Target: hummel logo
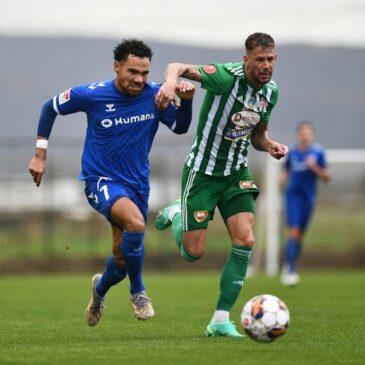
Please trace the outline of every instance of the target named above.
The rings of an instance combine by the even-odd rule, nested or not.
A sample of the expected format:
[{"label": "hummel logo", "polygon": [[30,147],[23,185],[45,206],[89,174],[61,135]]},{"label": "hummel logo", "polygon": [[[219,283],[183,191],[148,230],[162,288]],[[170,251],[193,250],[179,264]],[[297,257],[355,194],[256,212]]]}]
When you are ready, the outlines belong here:
[{"label": "hummel logo", "polygon": [[242,287],[244,283],[244,281],[233,281],[232,283],[236,285],[238,285]]},{"label": "hummel logo", "polygon": [[106,104],[106,108],[105,111],[108,112],[112,112],[116,110],[114,107],[114,104]]},{"label": "hummel logo", "polygon": [[95,203],[98,204],[98,196],[96,194],[92,193],[89,195],[88,194],[88,198],[94,200]]},{"label": "hummel logo", "polygon": [[237,97],[236,100],[242,103],[243,104],[244,104],[244,100],[242,95],[241,95]]},{"label": "hummel logo", "polygon": [[105,84],[102,82],[98,82],[100,83],[95,83],[91,84],[88,88],[92,90],[96,89],[98,87],[105,87]]}]

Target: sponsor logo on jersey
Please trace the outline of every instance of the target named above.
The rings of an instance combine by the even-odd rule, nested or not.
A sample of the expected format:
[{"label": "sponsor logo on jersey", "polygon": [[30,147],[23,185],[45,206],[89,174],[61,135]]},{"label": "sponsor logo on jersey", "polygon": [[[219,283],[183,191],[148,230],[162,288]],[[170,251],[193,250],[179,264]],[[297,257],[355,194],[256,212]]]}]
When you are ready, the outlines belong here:
[{"label": "sponsor logo on jersey", "polygon": [[61,105],[69,101],[71,97],[71,89],[67,89],[69,90],[66,90],[60,94],[59,95],[59,99],[58,97],[59,103],[59,105]]},{"label": "sponsor logo on jersey", "polygon": [[239,183],[240,188],[242,189],[246,189],[257,188],[253,181],[249,181],[241,180]]},{"label": "sponsor logo on jersey", "polygon": [[228,129],[225,133],[224,138],[232,141],[236,141],[240,139],[247,138],[251,133],[253,129],[260,120],[260,115],[254,111],[243,110],[232,115],[231,120],[234,125],[234,129]]},{"label": "sponsor logo on jersey", "polygon": [[207,217],[208,215],[208,211],[197,211],[195,212],[194,213],[194,217],[196,221],[200,223],[204,221]]},{"label": "sponsor logo on jersey", "polygon": [[203,68],[204,72],[208,74],[212,74],[216,72],[217,71],[217,67],[214,65],[204,65]]},{"label": "sponsor logo on jersey", "polygon": [[105,108],[106,106],[105,112],[112,112],[116,111],[115,106],[114,108],[114,104],[106,104]]},{"label": "sponsor logo on jersey", "polygon": [[239,130],[227,130],[225,133],[225,139],[232,141],[237,141],[246,137],[252,132],[253,128],[252,126],[252,128],[248,128]]},{"label": "sponsor logo on jersey", "polygon": [[155,119],[155,115],[152,113],[148,113],[146,114],[142,114],[140,115],[123,118],[122,117],[110,119],[103,119],[101,122],[101,126],[105,128],[109,128],[113,126],[117,126],[120,125],[137,123]]},{"label": "sponsor logo on jersey", "polygon": [[254,126],[260,121],[260,116],[258,113],[251,111],[244,110],[233,114],[231,118],[232,122],[235,124],[236,128],[240,129],[249,127]]}]

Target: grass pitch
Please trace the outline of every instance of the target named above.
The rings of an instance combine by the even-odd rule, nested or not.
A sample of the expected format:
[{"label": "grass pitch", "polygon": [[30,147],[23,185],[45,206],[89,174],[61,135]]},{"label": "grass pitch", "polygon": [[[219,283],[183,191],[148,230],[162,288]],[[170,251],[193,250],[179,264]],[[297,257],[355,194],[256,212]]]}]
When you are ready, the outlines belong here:
[{"label": "grass pitch", "polygon": [[259,344],[250,339],[204,338],[204,330],[213,312],[217,296],[219,273],[189,273],[145,274],[145,280],[156,311],[156,318],[142,323],[134,318],[130,307],[127,282],[118,285],[109,292],[106,302],[107,308],[100,324],[94,328],[87,328],[84,319],[84,311],[90,295],[90,276],[13,276],[0,278],[0,364],[53,365],[64,364],[91,365],[95,364],[166,365],[212,364],[216,365],[307,364],[316,365],[365,364],[365,271],[359,272],[329,272],[303,273],[301,286],[293,288],[282,287],[277,279],[257,276],[248,279],[230,318],[238,323],[240,310],[245,302],[254,295],[265,293],[277,295],[285,301],[289,308],[291,316],[291,323],[287,334],[272,344]]}]

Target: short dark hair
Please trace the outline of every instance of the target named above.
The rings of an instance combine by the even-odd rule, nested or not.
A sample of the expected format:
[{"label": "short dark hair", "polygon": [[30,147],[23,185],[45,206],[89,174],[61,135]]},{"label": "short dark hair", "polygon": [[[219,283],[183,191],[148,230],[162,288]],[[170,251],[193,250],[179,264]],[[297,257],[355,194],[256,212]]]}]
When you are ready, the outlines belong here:
[{"label": "short dark hair", "polygon": [[129,55],[133,55],[137,57],[143,58],[147,57],[151,61],[153,53],[150,47],[143,42],[137,39],[125,39],[114,48],[114,61],[125,61]]},{"label": "short dark hair", "polygon": [[252,50],[253,49],[257,47],[260,47],[266,49],[270,49],[275,48],[275,43],[272,37],[269,35],[265,33],[258,33],[260,32],[252,34],[246,39],[245,43],[246,51]]},{"label": "short dark hair", "polygon": [[308,120],[303,120],[298,123],[297,123],[296,127],[296,131],[298,131],[303,128],[307,127],[313,130],[314,132],[314,126],[313,122],[312,122]]}]

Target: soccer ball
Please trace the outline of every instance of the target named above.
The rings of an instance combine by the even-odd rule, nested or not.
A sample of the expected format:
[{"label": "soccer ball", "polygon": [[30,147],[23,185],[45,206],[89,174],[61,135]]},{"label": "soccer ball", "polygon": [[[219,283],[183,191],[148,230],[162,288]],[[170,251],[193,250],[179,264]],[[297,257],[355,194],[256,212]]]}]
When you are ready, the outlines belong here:
[{"label": "soccer ball", "polygon": [[289,322],[289,310],[283,301],[277,297],[272,295],[265,294],[252,297],[244,306],[241,315],[241,322],[246,333],[253,339],[259,342],[270,342],[285,334],[288,328]]}]

